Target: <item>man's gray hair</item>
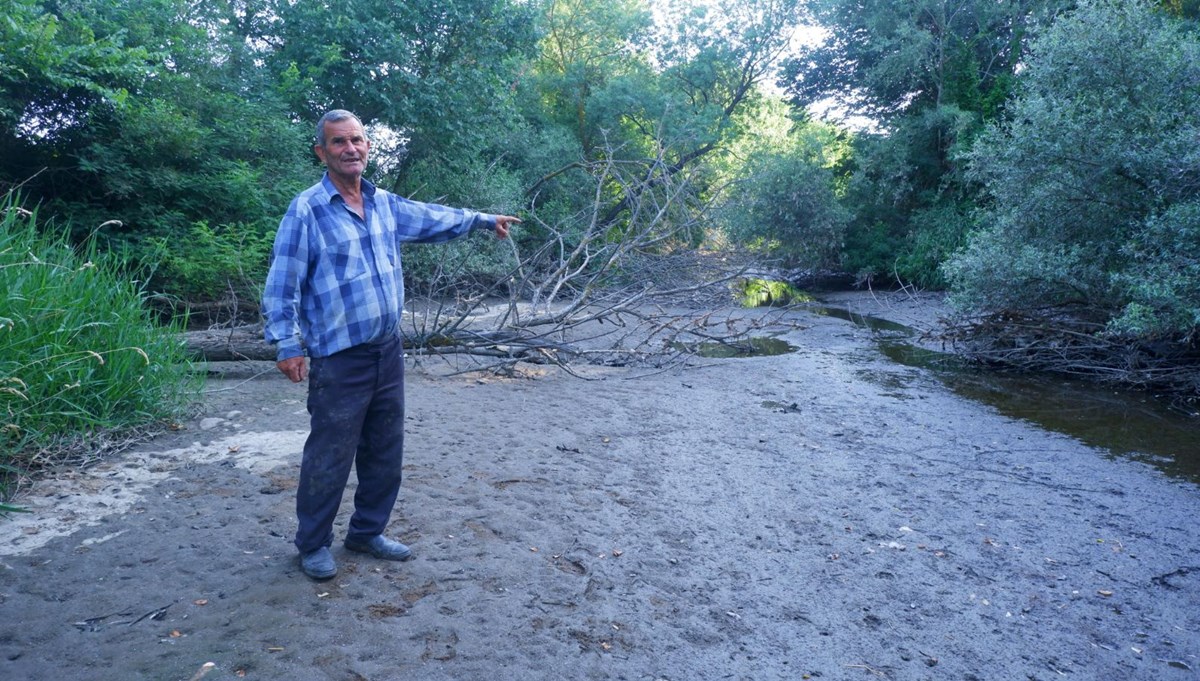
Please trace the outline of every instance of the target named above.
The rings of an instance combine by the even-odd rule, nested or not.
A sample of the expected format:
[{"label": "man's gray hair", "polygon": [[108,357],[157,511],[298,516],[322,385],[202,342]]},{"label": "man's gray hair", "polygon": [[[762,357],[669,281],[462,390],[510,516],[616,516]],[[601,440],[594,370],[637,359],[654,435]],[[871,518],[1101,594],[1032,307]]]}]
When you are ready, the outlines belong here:
[{"label": "man's gray hair", "polygon": [[321,147],[325,147],[325,126],[327,122],[338,122],[350,119],[357,121],[361,127],[363,122],[353,113],[349,111],[341,109],[335,109],[329,111],[322,116],[317,123],[316,128],[316,144]]}]

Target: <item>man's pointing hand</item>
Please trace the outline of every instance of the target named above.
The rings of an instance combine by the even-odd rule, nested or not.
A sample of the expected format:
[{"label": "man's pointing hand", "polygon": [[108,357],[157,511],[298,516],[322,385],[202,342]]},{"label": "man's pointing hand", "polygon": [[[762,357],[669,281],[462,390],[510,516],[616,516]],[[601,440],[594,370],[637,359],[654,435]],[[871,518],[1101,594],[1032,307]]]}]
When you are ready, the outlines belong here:
[{"label": "man's pointing hand", "polygon": [[499,215],[495,215],[496,223],[495,231],[497,238],[504,239],[509,235],[511,225],[515,223],[520,223],[523,221],[515,216]]}]

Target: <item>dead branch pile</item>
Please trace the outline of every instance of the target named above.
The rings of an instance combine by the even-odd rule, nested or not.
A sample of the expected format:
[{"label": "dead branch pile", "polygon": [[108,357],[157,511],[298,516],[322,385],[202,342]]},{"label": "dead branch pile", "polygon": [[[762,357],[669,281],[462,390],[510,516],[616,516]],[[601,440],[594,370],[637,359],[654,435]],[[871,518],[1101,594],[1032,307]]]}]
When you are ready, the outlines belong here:
[{"label": "dead branch pile", "polygon": [[[577,275],[578,285],[560,288],[574,293],[540,305],[515,295],[505,298],[485,293],[447,295],[449,288],[413,292],[401,327],[406,349],[412,357],[453,357],[458,366],[464,358],[471,358],[464,370],[510,372],[518,363],[555,364],[574,374],[574,364],[663,368],[686,364],[694,359],[692,351],[698,343],[717,343],[739,348],[752,335],[779,330],[783,309],[744,314],[738,311],[730,285],[746,271],[747,263],[740,255],[681,249],[663,254],[628,253],[613,270]],[[262,339],[262,324],[189,331],[184,339],[192,357],[207,361],[275,360],[275,350]],[[512,291],[531,290],[529,285],[512,287]]]},{"label": "dead branch pile", "polygon": [[1171,394],[1187,399],[1200,399],[1200,345],[1194,337],[1143,339],[1110,333],[1104,324],[1089,320],[1086,315],[1061,310],[1025,311],[1007,310],[949,324],[939,339],[950,342],[955,350],[970,360],[1023,372],[1050,372]]},{"label": "dead branch pile", "polygon": [[[621,258],[619,271],[592,272],[558,291],[571,290],[571,295],[555,295],[553,302],[537,295],[505,299],[479,297],[417,298],[406,315],[404,334],[413,356],[471,356],[488,359],[488,363],[467,370],[510,371],[517,363],[554,364],[572,373],[575,364],[664,368],[686,364],[695,359],[692,351],[699,343],[714,343],[737,347],[752,335],[781,331],[783,309],[746,313],[736,306],[730,284],[744,272],[744,263],[729,254],[698,253],[690,250],[657,255],[639,254]],[[518,285],[512,290],[530,290]]]},{"label": "dead branch pile", "polygon": [[[512,270],[492,287],[461,286],[458,275],[408,290],[411,314],[405,319],[404,335],[421,354],[467,354],[491,360],[482,368],[507,372],[518,362],[553,363],[571,372],[574,363],[665,367],[687,362],[692,355],[684,350],[701,342],[734,344],[772,324],[771,315],[735,315],[729,285],[746,271],[746,264],[731,254],[701,253],[686,245],[696,242],[707,207],[690,174],[664,157],[621,161],[615,154],[593,162],[573,164],[569,172],[582,173],[595,192],[578,212],[549,219],[532,209],[523,229],[537,230],[541,242],[532,252],[520,252],[512,239]],[[620,196],[616,211],[608,196]]]},{"label": "dead branch pile", "polygon": [[[449,250],[434,247],[438,258],[428,279],[410,286],[401,330],[411,357],[437,356],[473,359],[465,371],[511,371],[518,362],[555,364],[571,372],[576,364],[633,365],[661,368],[686,363],[694,357],[688,349],[705,342],[740,346],[751,335],[776,325],[783,310],[737,314],[729,285],[746,271],[748,264],[732,253],[698,252],[689,245],[700,241],[707,200],[686,168],[667,159],[664,144],[657,157],[623,160],[615,153],[593,162],[576,162],[553,177],[576,173],[591,192],[575,213],[549,216],[536,210],[539,192],[549,187],[550,177],[530,192],[531,205],[522,228],[537,239],[509,239],[508,273],[488,282],[473,277]],[[259,327],[246,327],[189,334],[188,344],[194,355],[211,360],[274,359],[270,348],[257,338]]]}]

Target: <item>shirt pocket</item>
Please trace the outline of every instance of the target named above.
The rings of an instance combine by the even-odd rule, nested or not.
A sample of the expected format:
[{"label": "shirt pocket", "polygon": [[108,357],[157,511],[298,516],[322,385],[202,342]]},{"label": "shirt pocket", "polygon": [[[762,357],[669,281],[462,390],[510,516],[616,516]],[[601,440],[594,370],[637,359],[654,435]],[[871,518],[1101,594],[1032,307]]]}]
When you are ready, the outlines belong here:
[{"label": "shirt pocket", "polygon": [[325,259],[330,270],[335,278],[339,281],[349,281],[367,275],[369,271],[366,255],[365,243],[366,237],[354,231],[336,230],[328,233],[325,245]]}]

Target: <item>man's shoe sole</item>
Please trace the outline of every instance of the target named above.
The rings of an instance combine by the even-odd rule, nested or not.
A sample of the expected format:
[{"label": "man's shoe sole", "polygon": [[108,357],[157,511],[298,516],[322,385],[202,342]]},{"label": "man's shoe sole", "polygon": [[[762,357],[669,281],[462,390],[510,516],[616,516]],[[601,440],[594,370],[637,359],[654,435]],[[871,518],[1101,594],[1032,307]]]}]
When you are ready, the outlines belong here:
[{"label": "man's shoe sole", "polygon": [[402,562],[412,558],[412,551],[408,550],[403,554],[394,556],[383,552],[377,551],[368,544],[360,544],[349,542],[344,542],[344,548],[349,551],[368,554],[379,559]]},{"label": "man's shoe sole", "polygon": [[317,581],[325,581],[331,579],[336,576],[338,570],[334,569],[332,572],[324,573],[318,573],[304,569],[302,565],[302,571],[310,578]]},{"label": "man's shoe sole", "polygon": [[329,569],[324,570],[320,570],[315,567],[311,567],[305,563],[305,557],[301,555],[300,560],[301,568],[305,575],[315,580],[322,581],[333,578],[337,573],[336,563],[333,563],[331,558]]}]

